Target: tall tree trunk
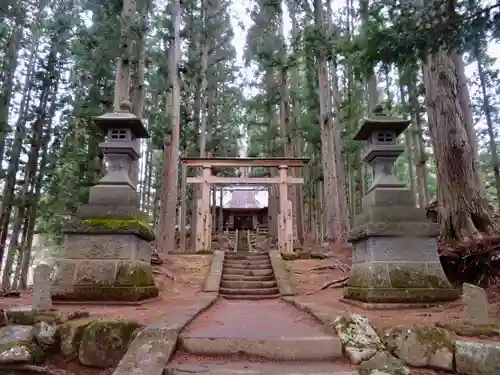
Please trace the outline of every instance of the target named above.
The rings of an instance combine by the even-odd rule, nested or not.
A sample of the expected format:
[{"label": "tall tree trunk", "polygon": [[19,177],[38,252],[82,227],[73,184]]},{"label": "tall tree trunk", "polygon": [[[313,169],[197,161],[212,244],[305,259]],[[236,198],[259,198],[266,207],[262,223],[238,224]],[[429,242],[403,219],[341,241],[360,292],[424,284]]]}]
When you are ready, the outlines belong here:
[{"label": "tall tree trunk", "polygon": [[[325,218],[326,224],[325,243],[334,243],[342,239],[342,223],[340,219],[339,210],[338,187],[337,183],[336,168],[332,155],[335,155],[335,147],[333,143],[334,125],[332,115],[332,102],[330,96],[327,63],[324,53],[321,53],[317,58],[317,72],[319,87],[319,102],[320,107],[319,116],[321,140],[321,158],[323,169],[323,186],[325,197]],[[316,27],[325,38],[325,26],[323,10],[323,5],[321,0],[315,0],[314,5]]]},{"label": "tall tree trunk", "polygon": [[[378,94],[377,81],[373,67],[370,67],[366,78],[367,84],[368,111],[371,113],[374,109],[378,102]],[[359,0],[360,12],[360,16],[363,27],[365,30],[369,23],[369,0]]]},{"label": "tall tree trunk", "polygon": [[168,70],[169,88],[166,112],[170,115],[172,133],[169,151],[165,148],[164,167],[164,186],[162,202],[164,221],[163,226],[161,226],[161,236],[160,241],[162,248],[159,252],[167,252],[175,248],[175,226],[177,202],[178,178],[179,151],[180,135],[180,87],[179,76],[180,46],[180,35],[181,7],[180,0],[173,0],[170,4],[173,31],[168,54]]},{"label": "tall tree trunk", "polygon": [[446,240],[464,241],[481,237],[481,232],[490,233],[493,227],[493,222],[488,209],[488,205],[477,182],[477,164],[474,150],[469,141],[469,136],[458,91],[457,67],[453,58],[447,51],[441,49],[432,55],[428,56],[423,67],[430,135],[432,140],[435,151],[438,186],[438,197],[439,215],[442,229],[442,233]]}]

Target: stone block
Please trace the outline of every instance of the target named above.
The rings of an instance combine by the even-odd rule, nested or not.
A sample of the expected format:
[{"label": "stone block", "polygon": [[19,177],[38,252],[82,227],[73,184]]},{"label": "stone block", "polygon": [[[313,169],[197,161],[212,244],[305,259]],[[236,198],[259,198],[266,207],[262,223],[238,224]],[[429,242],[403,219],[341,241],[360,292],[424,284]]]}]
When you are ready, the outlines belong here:
[{"label": "stone block", "polygon": [[415,199],[414,195],[410,189],[406,188],[385,188],[379,187],[368,192],[362,199],[362,208],[368,207],[379,206],[386,208],[390,208],[396,206],[415,207]]},{"label": "stone block", "polygon": [[462,285],[463,294],[465,321],[473,325],[480,325],[484,326],[489,324],[489,311],[488,301],[487,297],[486,292],[483,288],[473,285],[466,283]]},{"label": "stone block", "polygon": [[455,346],[455,361],[457,373],[469,375],[500,374],[500,346],[496,343],[473,342],[465,341],[456,341]]},{"label": "stone block", "polygon": [[428,262],[436,261],[437,254],[435,238],[430,237],[426,238],[424,237],[410,238],[381,236],[379,237],[371,237],[360,241],[354,244],[353,255],[353,263],[360,263],[372,261],[378,261],[382,262],[393,261],[405,261]]},{"label": "stone block", "polygon": [[135,189],[131,186],[127,185],[111,185],[99,184],[90,188],[89,199],[89,204],[120,205],[133,205],[138,206],[139,202],[137,193]]},{"label": "stone block", "polygon": [[76,217],[80,219],[110,218],[121,219],[135,219],[143,217],[144,214],[140,211],[138,205],[120,205],[98,204],[83,204],[79,206],[76,215]]},{"label": "stone block", "polygon": [[[353,264],[349,280],[344,291],[344,297],[365,302],[384,303],[400,303],[449,301],[458,298],[458,293],[448,281],[439,261],[436,250],[431,250],[432,243],[431,239],[423,237],[406,239],[409,249],[399,250],[404,248],[405,237],[372,237],[366,240],[355,243],[353,255]],[[424,249],[422,257],[418,255],[418,249]],[[417,246],[419,242],[423,243],[421,247]]]},{"label": "stone block", "polygon": [[72,260],[58,259],[56,263],[55,280],[51,290],[52,300],[67,300],[94,301],[98,300],[137,301],[158,296],[158,291],[154,284],[152,268],[149,262],[116,260]]},{"label": "stone block", "polygon": [[371,237],[405,237],[403,238],[420,237],[434,238],[440,233],[439,226],[434,223],[425,221],[404,222],[390,221],[386,221],[382,222],[366,222],[351,229],[348,235],[348,241],[354,244],[355,243]]},{"label": "stone block", "polygon": [[69,259],[121,259],[125,260],[130,259],[137,259],[143,261],[149,261],[151,254],[151,248],[148,242],[142,238],[134,234],[91,234],[87,233],[81,234],[70,233],[65,235],[65,239],[62,248],[63,252],[62,256]]},{"label": "stone block", "polygon": [[399,206],[384,207],[382,206],[373,206],[369,207],[365,207],[361,213],[357,215],[355,219],[356,225],[361,225],[366,223],[375,222],[427,222],[425,215],[425,210],[417,207]]}]

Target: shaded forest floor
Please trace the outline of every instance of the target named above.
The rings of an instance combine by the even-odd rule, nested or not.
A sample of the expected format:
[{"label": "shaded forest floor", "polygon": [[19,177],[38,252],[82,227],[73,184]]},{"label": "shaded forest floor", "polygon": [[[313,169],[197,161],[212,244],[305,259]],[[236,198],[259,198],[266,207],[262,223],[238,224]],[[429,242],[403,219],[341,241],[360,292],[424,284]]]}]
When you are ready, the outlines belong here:
[{"label": "shaded forest floor", "polygon": [[[168,255],[161,266],[153,266],[156,285],[160,291],[160,297],[156,299],[138,306],[94,305],[59,305],[55,305],[56,309],[63,312],[83,311],[89,313],[93,316],[98,316],[104,319],[112,319],[133,320],[145,325],[169,309],[182,305],[195,298],[202,289],[204,280],[207,274],[211,260],[211,255]],[[31,304],[31,297],[28,293],[18,298],[0,298],[0,309],[15,306]]]},{"label": "shaded forest floor", "polygon": [[[139,306],[116,306],[103,304],[99,305],[54,305],[58,311],[65,312],[84,311],[97,319],[108,320],[130,320],[146,325],[159,316],[196,298],[197,294],[201,292],[204,280],[207,274],[211,260],[211,255],[171,255],[163,258],[164,264],[153,267],[156,284],[160,291],[160,298]],[[113,368],[103,370],[85,367],[74,361],[69,361],[59,356],[53,356],[48,359],[47,367],[57,375],[110,375],[114,372]],[[17,298],[0,298],[0,309],[31,304],[31,296],[27,294]]]},{"label": "shaded forest floor", "polygon": [[[351,262],[349,254],[345,251],[339,256],[333,256],[327,259],[303,259],[286,262],[291,281],[301,300],[313,302],[331,307],[340,310],[344,310],[366,316],[377,328],[382,329],[397,326],[409,327],[416,324],[432,324],[441,322],[456,323],[461,321],[463,314],[463,306],[460,300],[448,303],[444,303],[435,307],[422,309],[388,310],[365,310],[342,302],[342,284],[322,289],[326,285],[333,280],[342,280],[349,276],[349,270]],[[500,288],[494,286],[487,289],[489,300],[489,311],[493,320],[500,320]],[[495,337],[488,337],[488,340],[500,341],[500,336]],[[313,252],[315,247],[309,247]]]}]

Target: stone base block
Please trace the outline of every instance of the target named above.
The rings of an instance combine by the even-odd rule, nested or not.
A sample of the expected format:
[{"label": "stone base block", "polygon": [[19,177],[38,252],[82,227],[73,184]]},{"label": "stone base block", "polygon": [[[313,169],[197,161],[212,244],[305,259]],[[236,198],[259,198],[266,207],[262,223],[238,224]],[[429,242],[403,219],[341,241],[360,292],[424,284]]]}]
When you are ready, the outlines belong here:
[{"label": "stone base block", "polygon": [[55,259],[55,272],[51,291],[51,295],[54,300],[71,300],[90,301],[94,300],[125,301],[136,301],[158,296],[158,290],[154,283],[152,268],[149,262],[133,260],[103,259]]},{"label": "stone base block", "polygon": [[460,292],[454,289],[447,279],[438,260],[434,262],[405,261],[399,260],[397,261],[376,261],[361,263],[354,263],[351,272],[348,284],[344,290],[344,297],[365,302],[388,303],[413,303],[449,301],[458,299]]},{"label": "stone base block", "polygon": [[147,299],[158,297],[159,292],[157,286],[139,287],[119,287],[109,286],[111,287],[89,285],[86,286],[53,287],[51,291],[52,298],[56,301],[104,301],[122,301],[126,302],[135,301],[141,301]]},{"label": "stone base block", "polygon": [[404,302],[411,303],[421,303],[444,302],[456,300],[460,294],[454,289],[445,289],[417,288],[406,289],[396,288],[360,288],[348,286],[344,288],[344,298],[373,303],[400,303]]}]

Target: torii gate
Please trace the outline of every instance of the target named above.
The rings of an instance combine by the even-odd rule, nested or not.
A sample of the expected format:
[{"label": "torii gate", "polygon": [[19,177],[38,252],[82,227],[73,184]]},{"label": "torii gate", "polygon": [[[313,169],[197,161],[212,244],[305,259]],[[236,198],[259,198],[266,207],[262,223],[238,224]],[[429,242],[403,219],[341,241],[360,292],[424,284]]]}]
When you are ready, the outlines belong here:
[{"label": "torii gate", "polygon": [[[211,251],[212,216],[210,212],[210,191],[211,185],[220,184],[279,184],[279,204],[278,225],[278,247],[281,252],[293,252],[293,225],[292,204],[288,197],[288,184],[302,184],[305,179],[288,176],[288,168],[301,168],[310,160],[306,158],[237,158],[233,157],[223,158],[181,158],[181,162],[187,166],[203,169],[201,177],[188,177],[185,182],[201,184],[201,197],[198,202],[196,233],[196,252],[204,252]],[[257,167],[279,168],[279,175],[275,177],[223,177],[213,176],[211,172],[213,167],[226,168]]]}]

